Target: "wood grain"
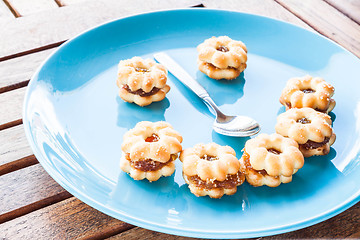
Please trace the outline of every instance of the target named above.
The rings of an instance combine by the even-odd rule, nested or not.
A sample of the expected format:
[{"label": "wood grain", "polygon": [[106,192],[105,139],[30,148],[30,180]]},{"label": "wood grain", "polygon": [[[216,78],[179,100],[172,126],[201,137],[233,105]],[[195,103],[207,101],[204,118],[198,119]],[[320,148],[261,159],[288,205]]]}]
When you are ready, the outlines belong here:
[{"label": "wood grain", "polygon": [[0,232],[5,239],[89,239],[103,239],[127,230],[133,227],[132,225],[123,222],[110,217],[90,207],[74,197],[38,210],[0,225]]},{"label": "wood grain", "polygon": [[23,125],[19,125],[14,127],[3,130],[0,131],[0,169],[3,164],[7,164],[19,159],[29,156],[33,154],[27,141],[23,127]]},{"label": "wood grain", "polygon": [[54,2],[56,1],[48,0],[34,0],[28,1],[30,0],[7,0],[13,9],[18,13],[18,17],[25,16],[39,12],[51,9],[57,8],[59,6]]},{"label": "wood grain", "polygon": [[4,61],[0,61],[0,93],[12,90],[21,87],[25,84],[25,86],[35,71],[46,58],[48,56],[57,48],[52,48],[50,49],[41,51],[23,56],[14,58]]},{"label": "wood grain", "polygon": [[42,167],[40,164],[35,164],[35,165],[16,171],[0,176],[0,185],[2,190],[0,193],[0,202],[2,203],[0,206],[0,223],[3,222],[3,215],[7,213],[16,211],[17,209],[22,208],[66,191],[59,184],[54,181]]},{"label": "wood grain", "polygon": [[336,8],[340,11],[345,15],[351,19],[359,24],[360,24],[360,1],[358,0],[345,0],[347,1],[341,0],[325,0],[326,2]]},{"label": "wood grain", "polygon": [[294,15],[272,0],[250,0],[252,1],[244,0],[224,0],[220,1],[212,0],[204,0],[203,3],[205,7],[212,8],[230,10],[235,11],[239,11],[249,13],[256,14],[268,17],[274,18],[292,23],[307,29],[310,30],[314,30]]},{"label": "wood grain", "polygon": [[90,1],[86,4],[77,4],[50,10],[22,18],[18,18],[17,21],[12,21],[7,24],[6,28],[0,28],[0,46],[8,46],[5,48],[0,48],[0,61],[14,56],[14,54],[21,55],[21,53],[31,53],[31,50],[43,46],[49,46],[64,41],[89,28],[99,24],[113,19],[127,16],[132,14],[163,9],[171,9],[191,6],[199,4],[199,0],[189,0],[183,1],[171,0],[167,1],[159,0],[150,1],[134,0],[126,0],[122,1],[114,0],[108,0],[104,1]]},{"label": "wood grain", "polygon": [[[14,122],[21,119],[22,117],[22,107],[24,99],[26,88],[24,87],[25,88],[20,88],[13,91],[6,92],[2,94],[0,94],[0,130],[4,129],[3,125],[6,125],[6,127],[11,127],[11,125],[9,126],[8,122]],[[19,123],[17,124],[21,124],[21,120],[20,122],[18,121]]]},{"label": "wood grain", "polygon": [[15,17],[11,11],[6,4],[2,1],[0,1],[0,23],[4,23],[8,21],[9,20],[14,19]]},{"label": "wood grain", "polygon": [[0,224],[11,220],[37,210],[72,197],[72,195],[66,191],[51,178],[42,168],[39,163],[35,165],[0,177],[0,182],[6,191],[1,192],[0,199],[4,206],[0,208]]},{"label": "wood grain", "polygon": [[293,13],[317,31],[323,35],[333,40],[341,45],[346,48],[360,58],[360,28],[358,24],[347,17],[330,5],[323,1],[304,0],[300,1],[296,0],[275,0],[287,9]]}]

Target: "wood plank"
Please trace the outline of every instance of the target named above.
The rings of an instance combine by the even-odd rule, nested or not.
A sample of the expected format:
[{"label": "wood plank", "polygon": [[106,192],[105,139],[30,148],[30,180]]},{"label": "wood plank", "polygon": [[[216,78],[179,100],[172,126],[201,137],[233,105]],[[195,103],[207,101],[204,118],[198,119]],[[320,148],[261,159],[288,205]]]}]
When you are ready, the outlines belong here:
[{"label": "wood plank", "polygon": [[32,49],[59,43],[66,40],[87,29],[103,22],[137,13],[163,9],[171,9],[191,6],[199,4],[199,0],[189,0],[183,1],[171,0],[167,1],[157,0],[152,1],[132,0],[126,0],[122,1],[114,0],[90,1],[87,4],[77,4],[47,11],[32,15],[9,22],[6,27],[0,27],[0,46],[7,46],[0,49],[0,60],[5,60],[23,54],[28,54]]},{"label": "wood plank", "polygon": [[254,14],[256,14],[281,20],[295,24],[309,30],[314,30],[306,24],[301,20],[278,4],[272,0],[250,0],[252,1],[244,0],[224,0],[220,1],[214,0],[204,0],[203,3],[205,7],[212,8],[230,10],[235,11],[239,11]]},{"label": "wood plank", "polygon": [[[360,58],[360,29],[358,24],[347,17],[330,5],[323,1],[301,0],[303,1],[293,0],[274,0],[281,4],[285,8],[293,13],[317,31],[323,35],[333,40],[346,48]],[[321,9],[321,14],[318,13]]]},{"label": "wood plank", "polygon": [[0,202],[2,203],[0,206],[0,224],[14,218],[49,205],[49,199],[53,199],[51,203],[57,200],[60,201],[72,196],[68,193],[57,183],[50,177],[40,164],[35,164],[35,165],[7,174],[0,176],[0,185],[2,189],[0,193]]},{"label": "wood plank", "polygon": [[48,0],[30,0],[32,1],[26,0],[6,0],[10,6],[14,9],[15,12],[17,12],[18,17],[25,16],[43,11],[47,10],[52,9],[58,8],[58,5],[54,2],[56,1]]},{"label": "wood plank", "polygon": [[0,1],[0,22],[6,22],[7,20],[14,19],[15,17],[11,11],[6,4],[2,1]]},{"label": "wood plank", "polygon": [[[0,95],[0,103],[1,107],[0,114],[0,130],[4,129],[5,128],[14,126],[14,124],[18,125],[19,124],[21,124],[22,112],[22,107],[24,99],[26,88],[24,87],[18,89],[1,94]],[[9,123],[13,123],[13,124],[9,124]]]},{"label": "wood plank", "polygon": [[19,125],[14,127],[3,130],[0,131],[0,142],[3,144],[0,144],[0,170],[2,165],[7,164],[19,159],[32,155],[32,151],[27,141],[23,127],[23,125]]},{"label": "wood plank", "polygon": [[126,223],[110,217],[90,207],[74,197],[71,198],[44,208],[38,210],[23,216],[4,223],[0,225],[0,231],[5,239],[27,239],[31,238],[42,239],[103,239],[127,230],[133,227],[132,225]]},{"label": "wood plank", "polygon": [[0,62],[0,93],[18,88],[18,87],[22,87],[27,85],[27,83],[35,71],[46,58],[48,56],[57,48],[52,48],[50,49],[41,51],[27,55],[10,59],[5,61]]},{"label": "wood plank", "polygon": [[[360,234],[360,202],[348,210],[328,220],[310,227],[291,232],[273,236],[265,237],[261,237],[262,240],[279,239],[343,239],[347,237],[352,238],[357,238]],[[136,240],[140,239],[153,240],[161,239],[172,240],[193,240],[196,238],[190,238],[171,235],[166,234],[152,231],[137,227],[132,229],[113,236],[106,240]],[[341,222],[343,224],[338,224]]]},{"label": "wood plank", "polygon": [[347,1],[341,0],[325,0],[326,2],[336,8],[345,15],[351,19],[359,24],[360,24],[360,1],[358,0],[345,0]]}]

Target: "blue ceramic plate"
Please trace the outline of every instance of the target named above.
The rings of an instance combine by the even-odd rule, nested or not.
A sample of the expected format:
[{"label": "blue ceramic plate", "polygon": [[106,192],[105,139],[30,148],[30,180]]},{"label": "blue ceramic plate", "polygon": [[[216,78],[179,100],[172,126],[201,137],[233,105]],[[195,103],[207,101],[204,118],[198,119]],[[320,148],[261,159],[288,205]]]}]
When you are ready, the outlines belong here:
[{"label": "blue ceramic plate", "polygon": [[[235,12],[201,9],[187,9],[143,14],[117,20],[92,29],[67,42],[51,55],[32,77],[26,96],[24,108],[24,125],[28,139],[36,156],[46,170],[55,180],[72,194],[89,205],[109,215],[132,224],[157,231],[185,236],[213,238],[235,238],[256,237],[286,232],[309,226],[334,216],[358,202],[360,193],[360,167],[359,163],[360,129],[359,59],[332,42],[316,34],[295,26],[269,18]],[[144,120],[169,122],[184,138],[183,147],[188,148],[199,142],[212,142],[233,147],[239,158],[246,139],[222,136],[212,131],[213,118],[204,104],[175,78],[169,75],[171,90],[165,100],[143,108],[123,101],[119,98],[116,83],[118,61],[136,56],[149,57],[159,51],[165,51],[178,62],[205,87],[224,112],[232,114],[246,114],[259,121],[263,133],[273,133],[278,114],[284,111],[278,100],[286,81],[291,77],[308,74],[322,77],[336,87],[335,97],[337,104],[332,115],[337,139],[328,156],[309,158],[290,183],[275,188],[263,187],[254,188],[246,183],[239,187],[235,195],[216,200],[205,197],[198,198],[191,194],[182,177],[181,162],[177,161],[175,174],[152,183],[145,181],[135,181],[119,170],[123,134],[138,122]],[[196,46],[208,37],[225,35],[241,40],[248,46],[248,67],[240,77],[232,81],[216,81],[205,76],[197,70],[197,57]]]}]

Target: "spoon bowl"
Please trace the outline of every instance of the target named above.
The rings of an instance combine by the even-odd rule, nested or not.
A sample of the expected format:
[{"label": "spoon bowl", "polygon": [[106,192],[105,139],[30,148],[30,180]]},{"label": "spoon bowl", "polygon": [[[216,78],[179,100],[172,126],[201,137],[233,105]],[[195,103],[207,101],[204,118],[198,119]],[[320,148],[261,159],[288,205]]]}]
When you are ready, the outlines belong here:
[{"label": "spoon bowl", "polygon": [[258,123],[251,118],[250,118],[246,116],[226,116],[226,120],[224,120],[216,118],[213,124],[213,128],[217,133],[230,136],[237,136],[244,137],[253,135],[259,132],[260,131],[260,127]]},{"label": "spoon bowl", "polygon": [[163,65],[180,81],[195,93],[199,97],[204,101],[210,110],[216,117],[215,122],[214,120],[213,128],[217,133],[229,136],[244,137],[250,136],[254,135],[260,131],[260,125],[253,119],[247,116],[229,116],[224,114],[215,103],[211,98],[206,90],[194,79],[177,63],[169,56],[166,53],[160,52],[155,54],[154,53],[154,58]]}]

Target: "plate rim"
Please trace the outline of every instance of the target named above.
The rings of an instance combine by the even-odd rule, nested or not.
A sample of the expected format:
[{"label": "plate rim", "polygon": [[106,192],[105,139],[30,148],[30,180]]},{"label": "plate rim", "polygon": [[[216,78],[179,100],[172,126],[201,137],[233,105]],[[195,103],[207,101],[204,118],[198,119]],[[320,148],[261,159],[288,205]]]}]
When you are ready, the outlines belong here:
[{"label": "plate rim", "polygon": [[28,103],[28,99],[31,93],[32,86],[36,84],[36,77],[46,63],[56,54],[79,37],[85,34],[112,23],[126,19],[139,17],[140,16],[171,12],[175,13],[179,12],[202,11],[226,13],[226,12],[257,17],[265,21],[270,20],[295,27],[330,42],[343,50],[359,61],[355,55],[345,48],[334,41],[316,32],[311,31],[301,26],[271,17],[238,11],[208,8],[179,8],[177,9],[165,9],[126,15],[126,16],[107,21],[85,30],[71,38],[61,45],[54,51],[45,58],[32,75],[26,90],[24,99],[22,112],[23,126],[27,140],[36,158],[49,175],[63,188],[81,201],[94,208],[110,216],[125,222],[147,229],[164,233],[188,237],[212,238],[217,239],[224,238],[228,239],[233,238],[239,238],[258,237],[274,235],[293,231],[305,228],[327,220],[345,211],[360,201],[360,188],[347,199],[336,206],[322,213],[292,224],[284,225],[274,228],[264,228],[260,231],[244,231],[240,232],[235,230],[230,232],[229,231],[223,232],[219,231],[205,232],[198,230],[182,228],[170,225],[160,224],[130,216],[125,213],[121,213],[107,207],[93,198],[83,193],[73,184],[69,182],[56,170],[48,164],[46,158],[42,155],[37,146],[32,140],[32,134],[31,129],[26,112]]}]

